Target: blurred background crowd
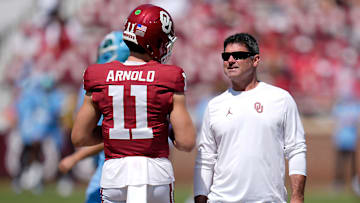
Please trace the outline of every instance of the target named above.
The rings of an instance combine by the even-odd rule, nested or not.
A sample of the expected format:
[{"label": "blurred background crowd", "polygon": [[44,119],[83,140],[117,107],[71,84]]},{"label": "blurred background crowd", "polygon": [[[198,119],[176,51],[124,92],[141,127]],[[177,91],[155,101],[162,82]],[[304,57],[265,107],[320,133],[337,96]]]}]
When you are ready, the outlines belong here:
[{"label": "blurred background crowd", "polygon": [[[0,2],[0,82],[1,97],[0,104],[0,175],[23,179],[22,183],[29,186],[36,184],[26,180],[26,176],[36,177],[30,170],[22,168],[22,154],[28,143],[38,143],[43,155],[33,150],[28,153],[31,159],[45,164],[33,167],[43,167],[43,179],[52,180],[58,177],[57,163],[60,158],[74,151],[69,140],[78,91],[82,84],[82,75],[85,68],[96,60],[97,46],[105,34],[113,30],[121,30],[129,12],[139,4],[150,3],[164,7],[169,11],[175,22],[175,31],[178,38],[170,62],[183,68],[187,74],[189,107],[197,124],[201,123],[201,112],[207,100],[227,88],[222,68],[221,52],[223,51],[223,40],[228,36],[237,32],[248,32],[257,37],[260,47],[261,64],[259,70],[261,80],[288,90],[296,100],[309,136],[324,135],[331,139],[329,148],[338,150],[333,159],[339,161],[334,166],[334,179],[337,185],[344,185],[343,164],[347,157],[352,161],[358,132],[357,127],[360,116],[360,1],[356,0],[180,0],[173,1],[155,0],[14,0]],[[82,168],[76,177],[88,177]],[[352,174],[356,171],[353,164]]]}]

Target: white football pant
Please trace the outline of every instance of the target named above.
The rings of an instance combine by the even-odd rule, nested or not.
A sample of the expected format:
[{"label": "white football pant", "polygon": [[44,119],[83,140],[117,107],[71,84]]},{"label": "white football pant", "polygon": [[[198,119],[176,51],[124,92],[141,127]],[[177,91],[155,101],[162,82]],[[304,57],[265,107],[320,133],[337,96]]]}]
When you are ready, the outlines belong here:
[{"label": "white football pant", "polygon": [[173,184],[168,184],[166,185],[147,185],[129,186],[121,188],[101,188],[101,198],[103,203],[174,203],[173,196]]}]

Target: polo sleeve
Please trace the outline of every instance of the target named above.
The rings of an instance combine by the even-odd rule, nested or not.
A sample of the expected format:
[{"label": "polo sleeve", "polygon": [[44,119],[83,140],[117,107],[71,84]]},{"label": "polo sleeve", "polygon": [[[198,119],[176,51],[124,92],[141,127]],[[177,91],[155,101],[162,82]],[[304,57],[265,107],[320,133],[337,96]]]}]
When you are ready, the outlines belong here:
[{"label": "polo sleeve", "polygon": [[209,194],[213,179],[214,167],[217,157],[217,147],[213,133],[211,129],[210,123],[209,106],[208,106],[205,112],[202,125],[201,132],[197,138],[197,154],[195,163],[194,174],[194,196],[203,195],[207,196]]},{"label": "polo sleeve", "polygon": [[305,138],[305,134],[304,130],[296,104],[293,98],[289,95],[285,98],[285,102],[284,123],[283,121],[284,127],[284,135],[285,143],[284,148],[285,156],[289,161],[289,174],[299,174],[306,175],[306,150],[307,150]]}]

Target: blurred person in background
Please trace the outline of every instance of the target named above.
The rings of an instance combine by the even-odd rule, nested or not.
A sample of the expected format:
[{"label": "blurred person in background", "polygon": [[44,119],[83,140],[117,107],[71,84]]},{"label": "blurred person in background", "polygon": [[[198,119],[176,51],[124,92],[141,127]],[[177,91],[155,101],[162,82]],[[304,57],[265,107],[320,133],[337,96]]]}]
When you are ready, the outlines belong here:
[{"label": "blurred person in background", "polygon": [[194,175],[194,194],[196,203],[214,202],[277,202],[286,203],[288,198],[285,186],[285,156],[289,161],[289,171],[292,192],[290,203],[303,203],[306,174],[306,148],[304,131],[295,101],[287,91],[257,80],[257,68],[260,62],[259,47],[254,37],[246,33],[238,33],[227,38],[224,42],[224,51],[222,55],[224,67],[224,72],[231,82],[232,87],[209,102],[203,120],[202,129],[197,139],[197,154]]},{"label": "blurred person in background", "polygon": [[[104,141],[104,148],[106,160],[103,167],[101,182],[101,193],[103,202],[152,203],[173,202],[173,187],[174,177],[172,165],[168,158],[169,154],[168,138],[169,134],[169,121],[172,125],[174,133],[173,142],[175,147],[182,151],[191,151],[195,143],[195,128],[186,107],[185,90],[185,73],[180,67],[164,64],[170,57],[173,45],[176,39],[173,21],[168,12],[162,8],[149,4],[144,4],[134,9],[127,18],[123,35],[124,40],[130,50],[130,55],[127,61],[121,63],[116,61],[105,64],[95,64],[87,68],[84,74],[84,88],[86,92],[84,102],[77,115],[72,133],[72,140],[75,146],[85,146],[98,144]],[[95,127],[101,115],[103,115],[102,129]]]},{"label": "blurred person in background", "polygon": [[[6,162],[9,172],[14,178],[13,187],[16,192],[20,192],[24,189],[28,189],[38,193],[42,191],[43,182],[52,178],[56,175],[56,166],[66,144],[64,137],[66,134],[63,124],[63,114],[68,107],[66,103],[69,97],[66,91],[62,78],[57,65],[58,60],[64,51],[68,50],[71,45],[71,40],[67,31],[66,20],[61,17],[60,12],[60,6],[59,1],[55,0],[46,5],[45,1],[39,1],[39,11],[22,23],[20,32],[15,34],[12,45],[13,52],[9,64],[12,71],[5,72],[5,77],[11,85],[16,111],[17,122],[13,132],[9,135],[7,153],[8,153]],[[21,142],[25,148],[20,147],[17,138],[17,133],[21,138]],[[20,150],[19,165],[14,159]]]},{"label": "blurred person in background", "polygon": [[335,176],[334,185],[336,190],[343,190],[346,178],[345,177],[346,171],[345,171],[347,163],[350,163],[350,174],[352,178],[356,176],[356,158],[355,154],[359,130],[360,112],[360,102],[355,96],[351,95],[347,95],[343,96],[340,96],[338,100],[335,104],[333,108],[332,114],[335,122],[334,141],[336,151],[335,168]]},{"label": "blurred person in background", "polygon": [[42,191],[43,175],[43,169],[44,155],[42,151],[43,147],[42,147],[44,140],[50,137],[56,145],[57,151],[61,151],[63,139],[63,134],[61,126],[61,115],[64,98],[64,94],[60,90],[56,88],[54,79],[49,75],[45,73],[40,73],[36,72],[26,79],[23,82],[20,94],[17,99],[16,103],[17,123],[17,131],[22,139],[23,149],[20,156],[20,167],[14,177],[13,185],[16,192],[20,192],[24,189],[38,193]]},{"label": "blurred person in background", "polygon": [[[104,147],[103,142],[94,146],[84,147],[80,148],[74,153],[68,156],[63,158],[59,164],[59,169],[62,173],[66,174],[81,160],[90,156],[96,155],[96,161],[97,163],[96,170],[89,183],[86,192],[86,203],[101,203],[100,182],[102,170],[103,165],[105,160],[105,156],[103,151]],[[128,48],[123,40],[123,36],[121,31],[113,31],[105,36],[100,45],[98,51],[98,55],[97,64],[103,64],[108,63],[114,61],[125,62],[128,57],[130,53]],[[82,104],[84,99],[85,91],[81,88],[78,100],[78,110]],[[99,126],[101,126],[102,118],[101,118],[98,123]]]}]

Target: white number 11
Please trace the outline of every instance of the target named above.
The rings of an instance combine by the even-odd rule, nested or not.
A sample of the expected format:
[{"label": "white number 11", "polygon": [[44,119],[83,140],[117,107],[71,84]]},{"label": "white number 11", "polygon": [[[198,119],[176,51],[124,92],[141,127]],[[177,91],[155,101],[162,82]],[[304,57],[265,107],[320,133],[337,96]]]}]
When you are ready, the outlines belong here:
[{"label": "white number 11", "polygon": [[[153,138],[153,133],[152,128],[148,128],[147,115],[147,86],[143,85],[131,85],[130,88],[130,95],[135,97],[136,126],[136,128],[131,128],[132,135],[132,139],[149,139]],[[113,128],[109,128],[109,139],[121,139],[130,140],[130,129],[126,129],[124,123],[125,125],[124,112],[124,86],[120,85],[110,85],[109,88],[109,96],[113,97],[112,101],[113,109],[113,123],[114,121]]]}]

